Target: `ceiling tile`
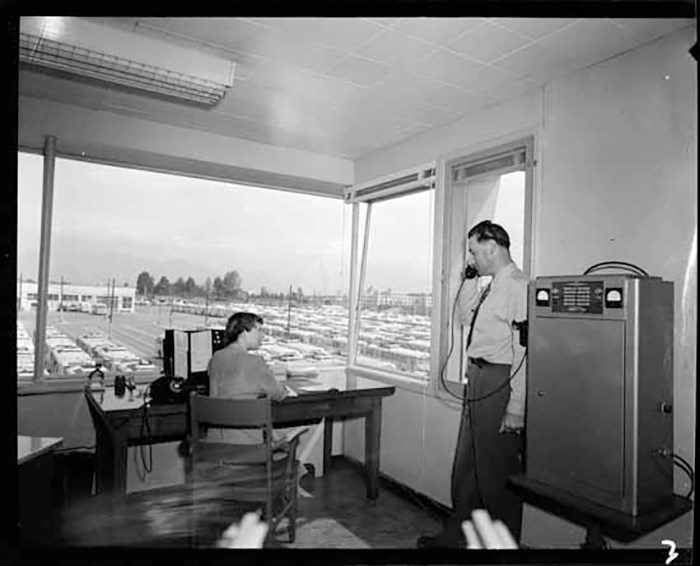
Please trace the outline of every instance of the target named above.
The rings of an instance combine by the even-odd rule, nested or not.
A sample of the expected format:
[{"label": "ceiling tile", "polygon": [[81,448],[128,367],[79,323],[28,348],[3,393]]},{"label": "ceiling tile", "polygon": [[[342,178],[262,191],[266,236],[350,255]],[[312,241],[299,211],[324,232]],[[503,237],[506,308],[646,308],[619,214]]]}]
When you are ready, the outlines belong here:
[{"label": "ceiling tile", "polygon": [[501,102],[510,99],[516,98],[530,92],[536,91],[543,86],[540,82],[527,78],[523,78],[511,84],[508,89],[503,89],[494,91],[491,96],[492,99],[497,102]]},{"label": "ceiling tile", "polygon": [[593,64],[614,56],[631,49],[635,46],[632,34],[611,22],[603,19],[584,19],[572,26],[549,35],[539,40],[541,45],[555,52],[575,59],[586,65]]},{"label": "ceiling tile", "polygon": [[579,20],[575,19],[545,18],[491,18],[489,22],[502,27],[526,37],[536,40],[553,32],[575,23]]},{"label": "ceiling tile", "polygon": [[313,20],[304,30],[304,35],[307,40],[323,43],[337,49],[352,52],[356,50],[364,43],[385,29],[385,27],[359,18],[319,18]]},{"label": "ceiling tile", "polygon": [[385,18],[365,18],[375,23],[384,26],[388,27],[392,26],[402,18],[389,18],[383,17]]},{"label": "ceiling tile", "polygon": [[417,39],[401,34],[391,30],[387,30],[364,45],[357,52],[359,55],[400,68],[405,68],[410,66],[417,60],[427,55],[437,48]]},{"label": "ceiling tile", "polygon": [[426,98],[426,102],[432,105],[447,109],[454,110],[459,106],[461,101],[465,99],[468,95],[467,91],[451,86],[444,86],[427,97]]},{"label": "ceiling tile", "polygon": [[489,63],[530,43],[532,41],[503,28],[488,23],[484,23],[463,35],[453,43],[449,44],[448,49],[484,63]]},{"label": "ceiling tile", "polygon": [[434,126],[459,119],[462,115],[460,113],[455,111],[430,105],[431,104],[424,104],[413,108],[413,114],[416,121]]},{"label": "ceiling tile", "polygon": [[331,68],[325,74],[348,81],[356,85],[364,87],[372,86],[390,74],[394,70],[390,66],[368,59],[352,55],[349,55]]},{"label": "ceiling tile", "polygon": [[338,62],[345,56],[346,53],[322,44],[309,42],[301,39],[293,39],[281,36],[273,37],[268,36],[265,41],[260,41],[248,48],[250,52],[271,59],[313,71],[322,72],[331,67]]},{"label": "ceiling tile", "polygon": [[475,106],[483,106],[491,101],[484,96],[469,93],[451,86],[447,86],[436,92],[427,98],[427,102],[436,106],[456,112],[462,113],[466,110]]},{"label": "ceiling tile", "polygon": [[491,66],[485,66],[473,72],[466,74],[455,83],[458,87],[477,93],[489,93],[496,89],[508,88],[508,85],[518,80],[521,76],[511,72]]},{"label": "ceiling tile", "polygon": [[289,37],[297,37],[301,35],[304,29],[315,18],[304,18],[282,17],[278,18],[272,17],[255,18],[242,18],[244,19],[269,28]]},{"label": "ceiling tile", "polygon": [[610,20],[615,24],[624,28],[633,34],[647,41],[650,41],[692,25],[695,23],[693,19],[653,19],[632,18],[628,19],[616,19]]},{"label": "ceiling tile", "polygon": [[437,82],[402,70],[394,73],[370,89],[370,92],[389,100],[393,100],[409,102],[415,100],[422,100],[422,98],[444,86]]},{"label": "ceiling tile", "polygon": [[246,49],[246,47],[261,41],[263,36],[273,33],[270,29],[252,22],[236,18],[181,18],[163,18],[154,23],[148,21],[149,26],[188,37],[220,45],[227,48],[241,51]]},{"label": "ceiling tile", "polygon": [[482,67],[484,64],[452,53],[443,49],[439,49],[417,61],[409,68],[411,72],[428,78],[446,83],[453,83],[461,77]]},{"label": "ceiling tile", "polygon": [[579,62],[556,53],[537,44],[532,44],[499,60],[493,65],[516,74],[529,77],[543,83],[548,82],[554,78],[565,75],[581,66]]},{"label": "ceiling tile", "polygon": [[482,18],[462,18],[408,17],[394,24],[393,29],[439,46],[443,46],[453,42],[462,34],[483,22]]}]

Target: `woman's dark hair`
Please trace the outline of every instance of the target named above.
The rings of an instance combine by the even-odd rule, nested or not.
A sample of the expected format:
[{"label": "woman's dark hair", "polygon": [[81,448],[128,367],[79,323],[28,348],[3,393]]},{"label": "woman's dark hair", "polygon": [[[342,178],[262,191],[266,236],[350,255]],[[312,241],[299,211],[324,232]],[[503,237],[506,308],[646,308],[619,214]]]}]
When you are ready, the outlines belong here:
[{"label": "woman's dark hair", "polygon": [[227,322],[224,334],[224,345],[227,346],[237,340],[241,333],[252,330],[257,324],[263,325],[263,319],[258,315],[248,312],[237,312],[230,316]]},{"label": "woman's dark hair", "polygon": [[477,224],[470,229],[468,233],[468,238],[474,237],[480,242],[487,240],[493,240],[500,246],[508,250],[510,246],[510,239],[506,230],[501,226],[486,220]]}]

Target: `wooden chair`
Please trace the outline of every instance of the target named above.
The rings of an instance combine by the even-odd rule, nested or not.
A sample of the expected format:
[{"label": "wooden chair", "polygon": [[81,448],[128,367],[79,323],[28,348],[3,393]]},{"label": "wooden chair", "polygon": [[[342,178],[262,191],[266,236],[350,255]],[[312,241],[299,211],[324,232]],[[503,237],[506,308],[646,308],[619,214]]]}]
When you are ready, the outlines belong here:
[{"label": "wooden chair", "polygon": [[[289,521],[288,529],[289,541],[294,543],[296,531],[298,469],[299,463],[295,457],[300,435],[309,429],[305,428],[296,429],[281,441],[274,441],[272,430],[271,402],[269,398],[247,399],[230,399],[212,398],[191,392],[189,399],[189,428],[185,446],[185,469],[187,481],[192,491],[193,505],[202,500],[201,493],[215,493],[228,501],[264,503],[264,520],[269,526],[268,533],[273,533],[280,520],[286,516]],[[214,442],[204,439],[207,428],[257,430],[261,441],[251,444],[236,444],[225,442]]]}]

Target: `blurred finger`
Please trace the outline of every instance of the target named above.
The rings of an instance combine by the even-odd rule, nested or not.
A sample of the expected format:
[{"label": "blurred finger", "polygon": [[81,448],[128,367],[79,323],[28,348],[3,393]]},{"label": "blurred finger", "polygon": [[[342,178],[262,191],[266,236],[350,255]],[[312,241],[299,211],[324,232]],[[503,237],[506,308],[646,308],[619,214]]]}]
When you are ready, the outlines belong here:
[{"label": "blurred finger", "polygon": [[483,549],[477,533],[471,521],[466,520],[462,522],[462,529],[464,533],[465,537],[467,541],[467,549]]},{"label": "blurred finger", "polygon": [[253,525],[249,525],[246,529],[242,530],[233,542],[230,548],[249,548],[247,549],[262,548],[268,529],[267,524],[263,523]]},{"label": "blurred finger", "polygon": [[499,520],[495,520],[493,524],[493,529],[495,533],[499,540],[499,548],[504,549],[517,549],[518,545],[505,524]]},{"label": "blurred finger", "polygon": [[500,548],[499,544],[499,540],[495,532],[494,532],[491,518],[487,511],[482,509],[477,509],[472,512],[472,519],[476,529],[483,542],[486,549],[496,549]]}]

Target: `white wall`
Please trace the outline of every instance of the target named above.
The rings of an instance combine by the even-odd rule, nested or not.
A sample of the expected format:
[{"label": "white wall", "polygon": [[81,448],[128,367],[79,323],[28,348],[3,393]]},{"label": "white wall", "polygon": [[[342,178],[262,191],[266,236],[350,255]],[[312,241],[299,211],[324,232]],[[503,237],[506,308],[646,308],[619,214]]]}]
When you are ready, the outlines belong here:
[{"label": "white wall", "polygon": [[[617,259],[633,262],[676,284],[674,449],[689,461],[694,463],[696,326],[695,250],[697,197],[696,64],[688,52],[695,40],[695,30],[691,28],[551,83],[539,92],[417,136],[390,148],[370,154],[356,163],[355,177],[360,182],[445,156],[464,154],[509,140],[530,129],[536,132],[538,163],[535,178],[535,252],[534,275],[580,273],[594,262]],[[406,391],[400,391],[384,405],[381,471],[449,506],[449,482],[459,411],[447,409],[440,402]],[[540,547],[577,546],[583,541],[583,530],[526,505],[522,543]],[[678,541],[687,540],[692,526],[689,514],[659,531]],[[356,427],[346,426],[345,451],[354,458],[362,455],[362,439]],[[689,487],[684,475],[676,470],[675,491],[684,494]],[[420,445],[425,434],[429,467],[424,465]],[[637,545],[643,546],[659,536],[658,531]],[[424,401],[426,418],[417,419]]]}]

